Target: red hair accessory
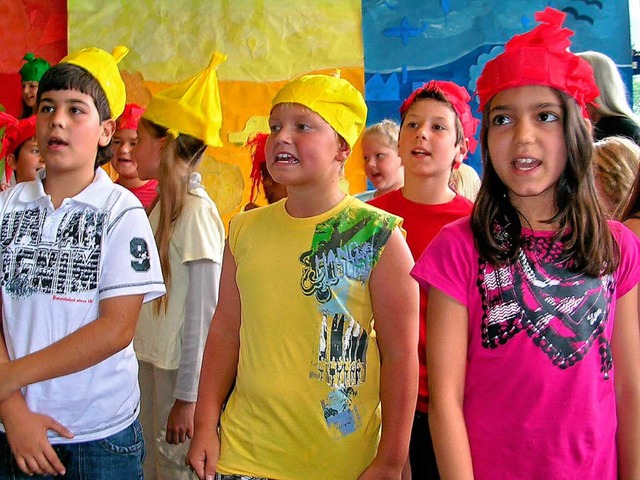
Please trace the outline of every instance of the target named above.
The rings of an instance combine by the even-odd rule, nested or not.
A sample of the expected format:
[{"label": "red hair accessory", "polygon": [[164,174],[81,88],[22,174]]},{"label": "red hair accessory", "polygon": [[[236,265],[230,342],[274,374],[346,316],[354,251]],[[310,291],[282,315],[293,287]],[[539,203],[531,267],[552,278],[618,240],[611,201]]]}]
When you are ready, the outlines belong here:
[{"label": "red hair accessory", "polygon": [[402,104],[400,108],[400,113],[402,117],[415,101],[417,96],[421,93],[427,91],[437,92],[444,96],[451,105],[461,122],[464,136],[469,142],[469,151],[473,154],[478,143],[474,136],[480,121],[473,116],[469,103],[471,98],[467,90],[453,82],[433,80],[424,84],[413,92]]},{"label": "red hair accessory", "polygon": [[0,127],[6,127],[4,135],[2,139],[2,144],[0,152],[0,158],[4,157],[15,152],[25,141],[35,136],[36,126],[36,116],[34,115],[24,119],[19,120],[6,112],[0,112]]},{"label": "red hair accessory", "polygon": [[499,92],[515,87],[534,85],[547,86],[566,93],[580,105],[584,117],[589,118],[585,107],[600,95],[591,67],[587,61],[569,51],[571,43],[569,39],[574,32],[561,26],[567,14],[547,6],[544,11],[535,13],[535,20],[541,23],[531,31],[513,37],[506,43],[504,52],[487,63],[477,81],[476,93],[479,98],[479,111],[483,111],[488,102]]},{"label": "red hair accessory", "polygon": [[131,104],[126,104],[123,112],[116,122],[118,130],[137,130],[138,124],[140,119],[144,112],[145,108],[133,103],[129,103]]},{"label": "red hair accessory", "polygon": [[246,147],[251,151],[252,164],[252,168],[250,176],[251,180],[251,185],[250,202],[254,203],[262,180],[262,165],[266,163],[266,159],[265,148],[267,139],[269,135],[265,133],[256,133],[247,140]]}]

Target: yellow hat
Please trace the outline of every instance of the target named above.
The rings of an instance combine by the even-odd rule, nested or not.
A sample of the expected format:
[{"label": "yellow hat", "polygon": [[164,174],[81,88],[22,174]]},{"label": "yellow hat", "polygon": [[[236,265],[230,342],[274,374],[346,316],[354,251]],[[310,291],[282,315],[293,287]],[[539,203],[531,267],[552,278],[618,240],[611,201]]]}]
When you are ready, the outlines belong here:
[{"label": "yellow hat", "polygon": [[227,59],[226,55],[214,52],[206,69],[187,80],[154,94],[144,113],[143,117],[157,124],[180,133],[187,134],[204,141],[206,145],[219,147],[223,145],[219,133],[222,123],[222,115],[216,69],[218,65]]},{"label": "yellow hat", "polygon": [[272,101],[272,106],[282,103],[297,103],[305,106],[317,113],[352,147],[358,139],[365,125],[367,113],[367,106],[361,93],[348,81],[339,77],[339,70],[336,76],[318,74],[302,76],[287,83],[275,96]]},{"label": "yellow hat", "polygon": [[68,63],[76,65],[88,71],[99,83],[106,95],[110,108],[112,118],[117,118],[123,113],[126,101],[126,94],[125,85],[121,76],[117,65],[120,61],[130,50],[124,46],[118,46],[113,49],[111,54],[99,48],[92,47],[83,49],[77,52],[70,54],[62,59],[60,63]]}]

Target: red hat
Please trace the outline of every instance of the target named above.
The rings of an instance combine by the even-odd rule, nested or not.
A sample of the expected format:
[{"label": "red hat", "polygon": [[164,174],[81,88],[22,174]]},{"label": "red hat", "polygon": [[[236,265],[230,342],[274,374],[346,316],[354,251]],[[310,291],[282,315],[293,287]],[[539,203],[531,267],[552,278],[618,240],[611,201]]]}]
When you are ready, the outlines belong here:
[{"label": "red hat", "polygon": [[0,127],[6,127],[0,151],[0,158],[6,157],[7,155],[12,154],[27,140],[35,136],[36,126],[36,114],[27,118],[19,120],[5,112],[0,112]]},{"label": "red hat", "polygon": [[254,202],[262,179],[261,167],[266,161],[265,147],[267,139],[269,135],[265,133],[256,133],[247,140],[246,147],[250,149],[252,161],[252,168],[250,176],[252,183],[250,197],[250,202]]},{"label": "red hat", "polygon": [[469,103],[471,98],[467,90],[453,82],[447,81],[438,81],[434,80],[424,84],[413,92],[402,104],[400,108],[400,113],[402,117],[408,109],[415,101],[417,95],[425,91],[430,91],[437,92],[444,96],[451,105],[461,122],[464,136],[469,142],[469,151],[473,154],[477,145],[477,141],[474,136],[480,121],[473,116]]},{"label": "red hat", "polygon": [[118,118],[116,122],[118,130],[137,130],[138,124],[140,119],[144,112],[145,108],[133,103],[129,103],[131,104],[126,104],[123,112]]},{"label": "red hat", "polygon": [[535,20],[541,23],[531,31],[513,37],[506,43],[504,52],[487,63],[477,81],[476,93],[479,98],[479,111],[483,111],[488,102],[498,93],[507,89],[531,85],[536,85],[552,87],[569,95],[581,106],[584,118],[588,118],[586,106],[599,96],[599,90],[596,84],[591,66],[587,61],[569,51],[571,43],[569,39],[573,34],[572,30],[562,27],[566,14],[548,6],[544,11],[535,13]]}]

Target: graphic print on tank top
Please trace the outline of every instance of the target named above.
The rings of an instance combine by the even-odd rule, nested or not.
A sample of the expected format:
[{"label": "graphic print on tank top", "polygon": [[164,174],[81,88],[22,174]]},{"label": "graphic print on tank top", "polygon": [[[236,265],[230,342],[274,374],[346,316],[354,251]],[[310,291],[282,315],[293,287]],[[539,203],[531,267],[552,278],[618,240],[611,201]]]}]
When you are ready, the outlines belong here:
[{"label": "graphic print on tank top", "polygon": [[2,282],[7,293],[15,297],[26,297],[38,293],[43,294],[64,295],[95,290],[98,285],[98,268],[107,212],[88,208],[83,211],[72,211],[64,215],[55,233],[55,238],[50,241],[43,240],[43,231],[47,217],[47,210],[37,208],[7,213],[3,218],[0,233],[0,240],[2,244]]},{"label": "graphic print on tank top", "polygon": [[318,341],[309,375],[311,379],[324,382],[331,388],[327,397],[320,400],[319,406],[330,429],[336,438],[349,435],[361,426],[354,400],[358,393],[358,388],[366,379],[366,361],[370,338],[366,326],[361,325],[350,313],[353,301],[369,295],[368,288],[369,277],[395,225],[395,219],[363,208],[346,208],[334,217],[316,226],[311,249],[300,256],[300,261],[303,265],[301,283],[301,289],[306,296],[315,297],[318,303]]},{"label": "graphic print on tank top", "polygon": [[526,234],[517,260],[499,268],[495,268],[480,259],[478,283],[482,298],[482,343],[485,348],[499,348],[523,330],[554,364],[562,369],[569,368],[584,357],[597,342],[596,348],[601,357],[601,372],[606,379],[613,364],[609,342],[604,333],[607,325],[610,305],[614,292],[614,278],[610,275],[594,278],[569,271],[570,261],[561,258],[562,252],[560,242],[551,243],[551,238]]}]

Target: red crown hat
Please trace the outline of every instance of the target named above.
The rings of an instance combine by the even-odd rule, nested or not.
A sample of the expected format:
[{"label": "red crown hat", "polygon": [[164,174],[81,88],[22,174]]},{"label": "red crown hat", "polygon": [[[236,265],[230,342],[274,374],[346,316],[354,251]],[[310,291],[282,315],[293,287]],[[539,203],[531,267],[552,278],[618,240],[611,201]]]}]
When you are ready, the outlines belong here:
[{"label": "red crown hat", "polygon": [[269,135],[266,133],[256,133],[247,140],[246,147],[251,151],[252,164],[252,168],[250,176],[251,180],[251,185],[250,202],[255,202],[256,197],[262,178],[261,166],[266,162],[265,148],[267,139]]},{"label": "red crown hat", "polygon": [[552,87],[569,95],[580,105],[584,117],[589,118],[585,107],[600,95],[596,84],[591,66],[587,61],[569,51],[571,43],[569,39],[574,32],[567,28],[561,28],[567,14],[547,6],[544,11],[535,13],[535,20],[541,23],[530,31],[513,37],[506,43],[504,52],[487,63],[477,81],[476,93],[479,98],[479,111],[483,111],[488,102],[498,93],[507,89],[531,85],[536,85]]},{"label": "red crown hat", "polygon": [[[0,158],[4,158],[10,154],[14,154],[17,149],[27,140],[35,136],[36,126],[36,114],[27,118],[19,120],[8,113],[0,111],[0,128],[5,127],[5,131],[0,148]],[[4,176],[6,181],[10,179],[13,171],[5,161],[5,172]]]},{"label": "red crown hat", "polygon": [[471,98],[467,90],[453,82],[432,80],[415,90],[402,104],[400,108],[400,113],[402,117],[408,109],[415,101],[417,95],[425,91],[434,91],[443,95],[453,108],[461,122],[464,136],[469,142],[469,151],[473,154],[478,143],[474,136],[480,121],[473,116],[469,103]]},{"label": "red crown hat", "polygon": [[123,112],[116,122],[118,130],[137,130],[138,124],[140,119],[144,112],[144,108],[134,103],[129,103],[131,104],[126,104]]}]

